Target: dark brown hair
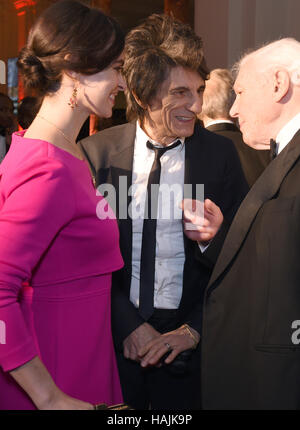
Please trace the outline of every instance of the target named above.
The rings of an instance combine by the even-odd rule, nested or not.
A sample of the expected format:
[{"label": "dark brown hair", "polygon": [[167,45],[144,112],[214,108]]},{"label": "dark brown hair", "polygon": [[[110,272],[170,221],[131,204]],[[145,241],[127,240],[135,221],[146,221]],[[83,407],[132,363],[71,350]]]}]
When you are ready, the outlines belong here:
[{"label": "dark brown hair", "polygon": [[208,72],[203,53],[203,46],[202,39],[194,33],[190,26],[181,22],[177,21],[166,15],[153,14],[145,20],[142,24],[130,31],[126,38],[125,49],[124,73],[127,83],[127,89],[126,93],[127,101],[127,118],[130,120],[138,118],[143,119],[145,112],[141,105],[135,100],[134,95],[138,98],[142,105],[148,105],[170,73],[171,68],[178,66],[186,67],[197,72],[203,79],[207,79]]},{"label": "dark brown hair", "polygon": [[62,0],[49,7],[39,18],[30,32],[26,47],[20,52],[18,65],[23,75],[26,88],[34,88],[41,94],[54,92],[59,88],[63,69],[89,75],[99,72],[109,66],[120,54],[124,47],[124,36],[119,26],[114,19],[107,16],[98,9],[92,8],[77,1],[71,0]]}]

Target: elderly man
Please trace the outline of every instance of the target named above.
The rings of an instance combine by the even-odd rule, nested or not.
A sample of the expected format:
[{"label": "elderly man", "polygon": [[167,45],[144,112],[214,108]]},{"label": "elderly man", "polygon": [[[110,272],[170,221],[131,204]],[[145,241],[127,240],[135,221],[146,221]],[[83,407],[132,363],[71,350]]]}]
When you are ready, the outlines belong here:
[{"label": "elderly man", "polygon": [[[83,141],[81,145],[99,184],[109,183],[115,187],[118,201],[123,200],[117,208],[120,231],[120,245],[126,266],[113,278],[112,297],[112,324],[121,382],[125,401],[137,409],[193,409],[199,407],[200,365],[198,344],[201,330],[201,312],[204,288],[207,284],[211,270],[197,243],[183,236],[182,213],[179,207],[185,186],[204,183],[205,212],[207,225],[203,227],[198,238],[202,250],[219,229],[215,242],[221,242],[222,236],[246,192],[247,187],[234,145],[228,140],[195,126],[196,116],[200,111],[207,73],[203,56],[202,41],[188,26],[163,15],[153,15],[128,34],[125,48],[124,73],[127,83],[127,115],[133,122],[105,130]],[[160,190],[173,187],[173,192],[161,198],[153,217],[144,216],[146,207],[153,203],[153,194],[149,192],[147,201],[144,192],[155,184],[160,184]],[[163,209],[170,207],[177,210],[177,215],[161,216],[160,203]],[[140,216],[126,216],[129,207],[132,212]],[[198,251],[202,261],[199,265],[195,256]],[[168,358],[163,357],[168,352]]]},{"label": "elderly man", "polygon": [[300,409],[300,268],[299,264],[300,252],[299,230],[300,206],[300,43],[293,39],[283,39],[267,45],[243,58],[238,65],[238,72],[234,87],[236,98],[230,112],[231,116],[238,118],[244,141],[256,149],[266,149],[271,145],[275,157],[251,189],[239,209],[228,233],[205,294],[202,339],[202,393],[203,407],[207,409]]},{"label": "elderly man", "polygon": [[259,151],[247,145],[243,142],[242,135],[239,129],[235,124],[229,112],[233,101],[233,80],[231,72],[227,69],[215,69],[210,72],[210,77],[207,82],[203,97],[203,104],[201,113],[198,116],[202,121],[206,129],[231,139],[234,143],[239,156],[246,179],[250,187],[251,187],[269,163],[270,159],[270,153],[268,149]]}]

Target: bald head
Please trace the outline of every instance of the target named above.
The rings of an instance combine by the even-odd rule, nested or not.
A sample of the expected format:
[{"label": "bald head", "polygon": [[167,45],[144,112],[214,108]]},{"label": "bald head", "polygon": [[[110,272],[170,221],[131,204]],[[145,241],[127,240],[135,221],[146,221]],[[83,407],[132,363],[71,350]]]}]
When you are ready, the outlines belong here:
[{"label": "bald head", "polygon": [[282,127],[300,111],[300,43],[293,39],[281,39],[244,56],[235,67],[237,75],[234,87],[236,99],[230,111],[231,116],[238,118],[244,141],[248,144],[258,149],[264,149],[269,147],[270,138],[275,139]]},{"label": "bald head", "polygon": [[292,38],[284,38],[263,46],[255,51],[244,55],[239,62],[234,65],[233,69],[233,73],[236,77],[241,66],[245,63],[253,60],[259,68],[260,72],[264,74],[279,68],[286,70],[289,74],[292,84],[296,85],[300,85],[300,42]]}]

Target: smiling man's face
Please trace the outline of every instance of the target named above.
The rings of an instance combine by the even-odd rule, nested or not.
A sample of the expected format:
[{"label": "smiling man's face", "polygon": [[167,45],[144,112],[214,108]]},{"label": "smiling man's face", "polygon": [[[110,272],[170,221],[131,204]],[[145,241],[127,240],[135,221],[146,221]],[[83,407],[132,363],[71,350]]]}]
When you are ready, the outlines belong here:
[{"label": "smiling man's face", "polygon": [[179,137],[187,137],[193,134],[197,114],[201,112],[205,85],[204,81],[196,71],[178,66],[171,69],[169,76],[163,83],[156,96],[147,108],[143,124],[143,128],[149,137],[163,145],[167,145]]}]

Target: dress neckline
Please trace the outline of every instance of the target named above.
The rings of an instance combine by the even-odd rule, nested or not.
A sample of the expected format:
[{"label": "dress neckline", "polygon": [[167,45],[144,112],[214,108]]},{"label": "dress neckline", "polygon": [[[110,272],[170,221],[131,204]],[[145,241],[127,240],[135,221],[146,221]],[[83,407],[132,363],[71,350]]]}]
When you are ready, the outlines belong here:
[{"label": "dress neckline", "polygon": [[29,137],[25,137],[24,134],[26,133],[27,129],[19,131],[13,133],[13,136],[24,139],[26,141],[32,141],[41,142],[45,143],[58,150],[64,154],[72,158],[73,159],[77,160],[82,163],[86,164],[86,160],[84,159],[85,158],[81,159],[74,155],[70,152],[54,144],[53,143],[43,139],[33,138]]}]

